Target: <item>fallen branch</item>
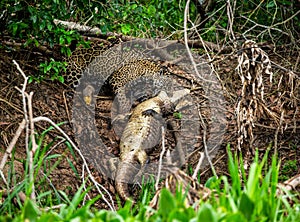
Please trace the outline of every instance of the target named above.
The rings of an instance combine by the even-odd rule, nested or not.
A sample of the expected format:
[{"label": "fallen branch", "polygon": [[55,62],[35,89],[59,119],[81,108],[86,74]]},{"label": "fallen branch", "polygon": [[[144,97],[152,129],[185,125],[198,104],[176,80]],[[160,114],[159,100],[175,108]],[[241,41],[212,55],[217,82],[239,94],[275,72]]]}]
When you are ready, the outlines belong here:
[{"label": "fallen branch", "polygon": [[297,175],[289,179],[282,183],[278,183],[277,188],[277,195],[282,195],[289,192],[290,191],[296,191],[298,186],[300,187],[300,174]]},{"label": "fallen branch", "polygon": [[6,184],[7,185],[8,185],[4,176],[3,171],[5,165],[8,158],[8,156],[10,156],[15,145],[18,139],[22,132],[25,128],[25,124],[26,122],[24,118],[23,120],[20,124],[12,140],[6,150],[3,156],[0,166],[0,173],[3,180]]},{"label": "fallen branch", "polygon": [[[104,34],[100,29],[96,27],[92,27],[84,25],[80,25],[80,24],[74,22],[64,21],[56,19],[54,19],[54,23],[57,25],[61,25],[68,29],[72,30],[76,30],[81,33],[84,33],[84,35],[91,35],[101,37],[115,37],[120,39],[123,41],[130,41],[140,39],[132,36],[128,36],[113,32],[108,32]],[[196,48],[203,48],[203,46],[207,47],[214,51],[230,52],[232,51],[232,47],[223,47],[223,48],[218,45],[214,43],[202,40],[187,40],[187,44],[191,47]],[[176,43],[183,43],[184,45],[185,40],[167,40],[167,42],[171,44]]]},{"label": "fallen branch", "polygon": [[[34,175],[34,155],[37,148],[37,145],[35,140],[34,131],[34,124],[32,120],[33,119],[32,106],[32,100],[33,92],[27,93],[26,94],[26,90],[28,79],[28,78],[15,60],[13,60],[13,62],[24,79],[22,90],[20,90],[16,87],[21,93],[22,96],[23,106],[25,125],[25,140],[26,152],[29,156],[29,176],[30,192],[31,190],[30,197],[33,200],[37,199],[36,198],[35,194]],[[30,135],[32,145],[32,149],[30,151],[29,146],[29,133]],[[30,128],[30,133],[29,131]]]},{"label": "fallen branch", "polygon": [[279,185],[281,187],[279,188],[284,188],[286,190],[293,190],[293,189],[295,190],[298,185],[299,187],[300,183],[300,174],[297,175],[287,180],[283,183]]}]

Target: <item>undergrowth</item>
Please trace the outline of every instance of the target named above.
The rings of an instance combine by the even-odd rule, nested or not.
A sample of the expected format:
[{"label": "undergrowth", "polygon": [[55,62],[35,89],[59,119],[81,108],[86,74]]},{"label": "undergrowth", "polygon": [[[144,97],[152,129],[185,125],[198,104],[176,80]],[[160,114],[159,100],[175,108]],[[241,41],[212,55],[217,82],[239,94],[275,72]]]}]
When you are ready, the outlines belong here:
[{"label": "undergrowth", "polygon": [[[173,194],[167,189],[162,190],[158,204],[158,209],[149,208],[150,194],[151,187],[144,186],[140,200],[133,208],[129,201],[117,211],[97,210],[92,205],[101,197],[99,196],[88,201],[83,204],[84,197],[91,188],[84,189],[85,184],[82,185],[71,199],[63,191],[57,190],[50,190],[38,194],[38,199],[44,199],[48,195],[47,201],[33,201],[28,196],[24,202],[20,202],[17,193],[28,188],[28,180],[25,179],[22,183],[16,184],[14,190],[10,195],[2,204],[0,221],[210,221],[214,222],[221,221],[300,221],[300,204],[294,194],[289,192],[278,193],[278,186],[279,164],[276,156],[272,156],[271,161],[267,150],[262,160],[259,160],[257,151],[248,173],[246,173],[243,167],[243,160],[240,156],[231,153],[228,145],[228,169],[230,176],[221,176],[210,181],[206,186],[212,190],[212,194],[208,200],[196,202],[191,206],[187,206],[184,201],[185,194],[180,192]],[[40,149],[42,150],[37,159],[36,171],[42,168],[43,163],[47,162],[45,156],[45,149]],[[13,199],[17,199],[17,206],[13,200]],[[54,206],[60,206],[55,209]]]},{"label": "undergrowth", "polygon": [[[21,42],[24,47],[30,47],[44,45],[51,48],[58,46],[63,56],[69,56],[71,52],[71,44],[75,42],[79,45],[86,45],[80,33],[74,30],[70,30],[55,23],[54,19],[73,22],[99,28],[104,36],[109,32],[143,38],[157,38],[182,39],[184,35],[184,11],[187,0],[166,0],[134,1],[114,0],[105,2],[83,0],[67,1],[56,0],[32,1],[3,0],[0,4],[0,32],[14,41]],[[299,3],[291,1],[279,0],[274,0],[254,2],[223,1],[191,1],[189,5],[188,28],[190,29],[188,35],[190,39],[199,39],[199,34],[204,40],[222,44],[233,41],[229,34],[235,35],[234,40],[252,39],[259,42],[270,41],[275,45],[290,44],[296,45],[300,33],[299,9]],[[41,63],[39,77],[31,78],[38,81],[45,79],[46,70],[50,71],[50,79],[64,82],[61,73],[65,68],[63,62],[50,59]]]}]

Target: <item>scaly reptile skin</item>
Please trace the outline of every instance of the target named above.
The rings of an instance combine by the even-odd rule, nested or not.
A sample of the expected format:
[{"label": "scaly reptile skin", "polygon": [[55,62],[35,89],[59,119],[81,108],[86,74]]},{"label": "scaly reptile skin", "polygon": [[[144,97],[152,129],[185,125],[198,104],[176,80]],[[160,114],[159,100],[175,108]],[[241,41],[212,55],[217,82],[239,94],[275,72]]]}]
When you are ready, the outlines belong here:
[{"label": "scaly reptile skin", "polygon": [[[108,82],[112,87],[114,92],[125,96],[127,90],[123,88],[123,85],[140,76],[150,76],[156,80],[158,75],[165,74],[159,66],[155,65],[155,63],[150,61],[148,56],[144,53],[134,49],[135,42],[130,45],[121,45],[105,51],[95,58],[82,73],[80,81],[76,76],[75,80],[79,82],[75,93],[72,113],[73,117],[72,121],[75,134],[75,139],[84,156],[101,174],[110,178],[122,180],[121,176],[130,177],[130,175],[126,176],[128,172],[131,173],[132,168],[124,174],[119,172],[124,172],[122,165],[128,163],[130,164],[136,156],[130,157],[125,162],[125,149],[122,148],[120,164],[110,161],[117,158],[107,151],[108,149],[103,143],[99,136],[97,128],[95,124],[95,96],[103,85]],[[185,124],[189,126],[191,130],[199,128],[198,122],[194,120],[198,115],[197,111],[190,121],[186,119]],[[117,184],[117,189],[122,198],[128,198],[128,190],[123,188],[122,184]],[[192,137],[183,142],[184,146],[188,148],[193,146],[197,140]],[[123,75],[125,79],[117,80],[125,71],[129,73],[136,72],[129,79],[127,75]],[[145,135],[141,138],[146,145],[147,138],[152,137],[151,133],[147,136]],[[147,116],[147,121],[156,121],[155,116]],[[142,165],[146,162],[142,157],[138,159]],[[141,115],[141,111],[136,111],[143,120],[145,116]],[[191,115],[189,112],[197,109],[192,108],[187,111],[187,115]],[[160,81],[154,81],[154,85],[159,85]],[[152,110],[151,106],[148,103],[147,110]],[[123,102],[121,98],[121,104],[127,104],[129,101]],[[157,169],[152,168],[150,172],[156,172]],[[167,93],[172,92],[172,89],[166,89]],[[150,123],[143,123],[144,126],[150,126]],[[122,190],[126,190],[127,194],[122,194]],[[116,87],[116,84],[119,80],[120,85]],[[144,153],[138,150],[137,154]],[[154,95],[158,93],[154,90]],[[177,78],[174,76],[173,80]],[[126,165],[125,168],[129,169]]]},{"label": "scaly reptile skin", "polygon": [[136,164],[136,161],[143,167],[147,161],[148,157],[146,152],[150,151],[155,145],[157,145],[161,138],[161,128],[163,124],[161,112],[162,114],[162,107],[169,110],[172,104],[173,106],[180,99],[189,93],[189,90],[184,89],[174,92],[173,96],[169,97],[164,91],[160,92],[157,96],[147,100],[137,105],[133,110],[130,118],[123,132],[120,143],[120,162],[117,169],[116,182],[116,189],[122,199],[127,200],[131,198],[128,189],[128,183],[132,183],[136,174],[138,173],[138,168]]}]

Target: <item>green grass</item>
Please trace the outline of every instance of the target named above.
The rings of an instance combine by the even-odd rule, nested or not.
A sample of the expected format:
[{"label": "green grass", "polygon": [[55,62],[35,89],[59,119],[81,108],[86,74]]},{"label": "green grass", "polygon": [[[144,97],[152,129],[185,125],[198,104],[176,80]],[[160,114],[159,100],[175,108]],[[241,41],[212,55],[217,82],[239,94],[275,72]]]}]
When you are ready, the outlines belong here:
[{"label": "green grass", "polygon": [[[16,186],[14,191],[2,204],[0,221],[47,221],[213,221],[246,221],[300,221],[300,203],[292,193],[286,193],[282,195],[277,194],[277,189],[279,170],[279,166],[276,155],[270,158],[267,150],[262,160],[259,160],[257,151],[253,162],[247,174],[243,169],[243,162],[242,158],[232,154],[228,145],[228,168],[230,175],[229,177],[221,176],[217,179],[210,179],[207,186],[215,192],[206,202],[202,200],[192,206],[186,206],[184,203],[185,194],[178,192],[173,196],[168,189],[163,189],[161,193],[157,210],[151,209],[148,205],[153,190],[151,186],[143,186],[143,191],[139,202],[133,208],[129,202],[115,212],[106,210],[97,210],[92,205],[101,197],[99,196],[83,204],[82,204],[84,197],[89,190],[83,190],[83,184],[78,190],[75,195],[71,198],[61,191],[45,190],[43,192],[37,191],[38,200],[45,199],[41,201],[34,202],[27,198],[24,204],[19,200],[16,194],[20,191],[26,191],[29,185],[26,179],[20,184]],[[43,164],[46,160],[43,149],[41,153],[36,157],[37,169],[40,169]],[[59,209],[46,210],[47,208],[58,204],[61,204]],[[18,206],[14,205],[11,201],[13,197],[17,198]],[[11,179],[15,172],[11,171]]]}]

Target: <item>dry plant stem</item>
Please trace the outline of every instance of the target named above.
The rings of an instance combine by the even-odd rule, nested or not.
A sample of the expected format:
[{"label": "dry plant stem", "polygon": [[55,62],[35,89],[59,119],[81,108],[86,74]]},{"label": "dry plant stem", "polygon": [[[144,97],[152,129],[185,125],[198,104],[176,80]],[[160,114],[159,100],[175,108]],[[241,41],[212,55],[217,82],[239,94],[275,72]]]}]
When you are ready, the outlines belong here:
[{"label": "dry plant stem", "polygon": [[[218,162],[219,164],[219,161],[223,159],[227,154],[223,154],[223,155],[216,160],[215,160],[213,164],[216,165]],[[200,177],[204,176],[206,173],[207,171],[208,173],[209,168],[205,169],[205,170],[201,172]]]},{"label": "dry plant stem", "polygon": [[295,77],[299,79],[300,77],[299,77],[295,74],[298,74],[299,76],[300,72],[296,72],[296,70],[291,70],[284,67],[272,61],[271,62],[272,66],[273,66],[279,69],[289,73],[289,72],[295,76]]},{"label": "dry plant stem", "polygon": [[282,125],[284,118],[284,112],[285,114],[284,109],[281,113],[281,115],[279,125],[276,130],[275,132],[274,139],[274,149],[275,155],[277,155],[278,147],[278,135],[279,131],[282,127]]},{"label": "dry plant stem", "polygon": [[59,205],[52,206],[50,207],[46,207],[42,209],[46,211],[46,212],[58,209],[60,209],[65,205],[63,204],[59,204]]},{"label": "dry plant stem", "polygon": [[189,8],[190,0],[187,0],[184,12],[184,40],[185,46],[191,62],[194,68],[195,72],[200,79],[206,82],[215,83],[217,82],[209,80],[203,78],[199,73],[197,68],[197,64],[195,62],[192,54],[190,49],[188,45],[188,36],[187,29],[188,31],[187,25],[189,10]]},{"label": "dry plant stem", "polygon": [[11,153],[18,139],[25,127],[25,124],[26,122],[24,118],[23,120],[20,124],[14,136],[6,150],[4,154],[0,165],[0,168],[1,174],[3,170],[7,160],[8,156],[12,154]]},{"label": "dry plant stem", "polygon": [[26,122],[24,118],[23,120],[19,126],[12,140],[6,150],[3,156],[0,166],[0,173],[2,178],[6,185],[7,187],[8,185],[8,184],[5,177],[3,173],[3,170],[9,155],[11,155],[11,153],[18,139],[25,127],[25,124]]},{"label": "dry plant stem", "polygon": [[209,154],[206,142],[207,132],[207,128],[200,111],[200,107],[198,107],[198,114],[201,121],[201,125],[203,129],[203,143],[205,154],[205,155],[207,158],[211,169],[213,174],[217,179],[218,177],[214,167],[210,157]]},{"label": "dry plant stem", "polygon": [[176,149],[178,153],[179,157],[179,161],[180,165],[184,165],[185,163],[185,155],[183,151],[182,142],[181,138],[179,137],[181,136],[178,128],[176,124],[172,119],[170,122],[169,120],[169,123],[173,131],[174,136],[176,143]]},{"label": "dry plant stem", "polygon": [[[82,172],[81,176],[82,182],[83,185],[85,190],[88,188],[86,188],[85,177],[85,168],[83,164],[82,167]],[[83,202],[83,206],[86,202],[86,199],[89,198],[90,198],[88,194],[88,192],[84,197]]]},{"label": "dry plant stem", "polygon": [[71,122],[71,120],[69,112],[68,105],[66,100],[66,96],[65,93],[66,93],[64,90],[63,95],[63,96],[65,108],[69,122],[70,124]]},{"label": "dry plant stem", "polygon": [[[24,81],[23,86],[21,91],[23,104],[24,117],[25,121],[25,130],[26,128],[25,140],[26,152],[28,156],[29,154],[29,174],[30,194],[30,198],[33,200],[37,199],[36,198],[35,194],[34,177],[34,163],[33,159],[34,157],[34,153],[37,148],[34,135],[34,125],[33,121],[32,104],[32,99],[33,93],[32,91],[29,95],[25,92],[27,84],[28,78],[15,60],[13,60],[13,62],[17,67],[18,71],[20,72],[24,79]],[[30,129],[31,133],[30,134],[32,142],[32,148],[33,149],[29,150],[29,123],[30,125]],[[27,103],[26,101],[27,98]]]},{"label": "dry plant stem", "polygon": [[235,39],[236,39],[233,31],[234,15],[236,3],[236,1],[233,2],[234,6],[233,9],[230,2],[230,0],[228,0],[227,3],[227,10],[228,24],[229,34],[229,38],[234,44],[236,48],[236,44]]},{"label": "dry plant stem", "polygon": [[290,190],[294,189],[298,186],[300,185],[300,174],[297,175],[291,178],[284,182],[281,186],[283,186],[286,190]]},{"label": "dry plant stem", "polygon": [[23,111],[21,110],[17,107],[12,104],[8,101],[4,99],[0,98],[0,102],[4,102],[11,107],[19,112],[23,114]]},{"label": "dry plant stem", "polygon": [[[114,204],[114,202],[111,195],[110,194],[107,189],[97,182],[93,176],[83,155],[80,150],[75,144],[63,130],[58,126],[50,119],[49,118],[40,116],[41,117],[35,117],[33,120],[34,122],[45,121],[49,123],[63,135],[70,143],[73,147],[78,153],[83,161],[83,163],[88,173],[89,177],[92,181],[96,187],[99,193],[112,211],[115,211]],[[106,192],[109,196],[111,203],[106,199],[99,187]]]},{"label": "dry plant stem", "polygon": [[[245,31],[242,35],[245,36],[246,32],[247,33],[253,29],[257,27],[261,27],[265,29],[266,29],[266,31],[270,31],[271,30],[277,31],[288,36],[290,36],[289,33],[283,31],[277,28],[273,28],[276,26],[280,25],[282,23],[277,23],[271,26],[267,26],[259,24],[252,20],[247,17],[246,17],[242,15],[240,15],[240,16],[248,21],[249,21],[254,24],[251,28]],[[296,13],[291,17],[285,21],[285,22],[291,19],[298,14],[299,14],[300,11],[299,11]],[[263,31],[258,35],[260,35],[265,32],[265,31]]]},{"label": "dry plant stem", "polygon": [[30,134],[32,142],[32,151],[34,154],[37,149],[37,146],[34,135],[35,134],[34,131],[33,113],[32,106],[32,100],[33,92],[29,92],[31,93],[28,95],[26,95],[28,100],[28,110],[30,126],[30,132],[31,130]]},{"label": "dry plant stem", "polygon": [[[26,123],[25,127],[26,131],[25,140],[25,145],[27,153],[29,152],[28,144],[29,140],[29,135],[28,118],[27,110],[26,103],[27,105],[26,101],[25,90],[26,90],[27,82],[28,78],[27,77],[22,70],[19,65],[14,59],[13,62],[16,66],[19,72],[20,72],[24,79],[24,81],[23,86],[21,91],[20,89],[22,96],[23,108],[24,116]],[[18,89],[17,86],[16,88]]]},{"label": "dry plant stem", "polygon": [[192,176],[193,179],[196,179],[201,166],[204,159],[204,155],[205,156],[203,152],[200,152],[200,157],[196,167]]},{"label": "dry plant stem", "polygon": [[[8,197],[10,193],[12,193],[14,190],[14,188],[7,190],[0,190],[0,192],[3,198],[4,197]],[[21,192],[17,192],[19,193],[17,194],[20,199],[22,203],[25,203],[26,199],[26,197],[25,193]]]},{"label": "dry plant stem", "polygon": [[[98,28],[97,27],[93,27],[93,28],[89,26],[83,25],[78,24],[74,22],[62,21],[63,20],[54,19],[53,22],[57,25],[61,25],[69,28],[73,30],[76,30],[80,32],[88,32],[95,35],[103,35],[102,31]],[[112,35],[112,36],[117,34],[109,32],[107,34],[108,36]]]},{"label": "dry plant stem", "polygon": [[32,200],[34,200],[36,199],[35,195],[34,178],[34,155],[37,148],[37,145],[35,140],[34,129],[33,115],[32,108],[32,100],[33,92],[30,92],[29,96],[27,93],[26,95],[28,102],[29,124],[30,122],[30,133],[32,145],[32,149],[29,152],[29,178],[31,186],[31,193],[30,195]]},{"label": "dry plant stem", "polygon": [[161,172],[163,157],[164,154],[166,150],[165,147],[165,130],[163,126],[161,127],[162,133],[161,131],[162,137],[162,150],[160,154],[158,169],[157,177],[155,185],[156,190],[158,190],[158,188]]},{"label": "dry plant stem", "polygon": [[[130,41],[135,40],[141,38],[131,36],[127,36],[116,33],[111,32],[107,32],[106,34],[102,33],[100,29],[96,27],[92,27],[84,25],[81,25],[74,22],[62,21],[63,20],[54,19],[54,24],[59,24],[71,30],[76,30],[83,33],[89,40],[94,41],[99,41],[108,44],[110,42],[100,38],[92,37],[90,36],[103,36],[110,37],[112,36],[122,40],[123,41]],[[212,48],[213,50],[218,52],[220,49],[218,45],[212,42],[204,41],[203,41],[206,47]],[[188,40],[188,45],[193,48],[202,47],[202,43],[197,40]],[[181,40],[165,40],[167,41],[171,44],[182,42]],[[224,5],[211,15],[209,16],[211,17],[216,13],[221,10],[226,6]],[[231,51],[231,47],[227,47],[221,50],[227,51]],[[10,45],[13,43],[9,43]],[[168,39],[168,36],[167,38],[164,39]],[[197,27],[199,26],[194,26]]]},{"label": "dry plant stem", "polygon": [[[18,129],[16,134],[8,148],[2,160],[1,165],[1,175],[3,175],[2,170],[6,162],[8,156],[11,152],[19,137],[24,128],[26,128],[26,145],[27,153],[30,153],[30,182],[32,185],[31,194],[31,198],[35,199],[34,188],[33,173],[33,156],[36,149],[36,144],[34,138],[34,123],[41,121],[45,121],[49,123],[63,135],[71,144],[74,148],[79,154],[83,161],[88,173],[90,178],[96,187],[98,191],[101,195],[103,199],[108,205],[112,211],[115,211],[114,204],[112,197],[108,191],[102,185],[97,183],[95,179],[92,175],[90,169],[89,171],[88,165],[80,150],[79,149],[62,129],[56,125],[53,121],[46,117],[39,117],[33,118],[31,102],[33,93],[29,95],[25,92],[26,88],[27,80],[28,79],[17,63],[13,60],[14,63],[24,78],[24,83],[21,91],[23,99],[24,119]],[[28,144],[29,139],[28,138],[29,132],[28,125],[30,119],[31,130],[33,142],[33,147],[32,151],[29,151]],[[111,203],[106,199],[99,187],[105,191],[110,197]],[[28,118],[26,106],[26,96],[28,100],[29,112],[29,121]]]},{"label": "dry plant stem", "polygon": [[[207,58],[209,59],[209,63],[211,64],[209,64],[211,69],[211,73],[213,73],[217,76],[218,80],[222,80],[221,79],[219,75],[216,71],[213,63],[211,62],[215,59],[212,59],[210,54],[208,50],[207,49],[207,43],[206,45],[203,39],[197,29],[196,28],[196,32],[201,43],[204,50],[205,50]],[[218,51],[220,52],[221,50],[219,49]],[[219,45],[218,48],[220,48]],[[225,48],[221,49],[224,50],[224,49]]]}]

